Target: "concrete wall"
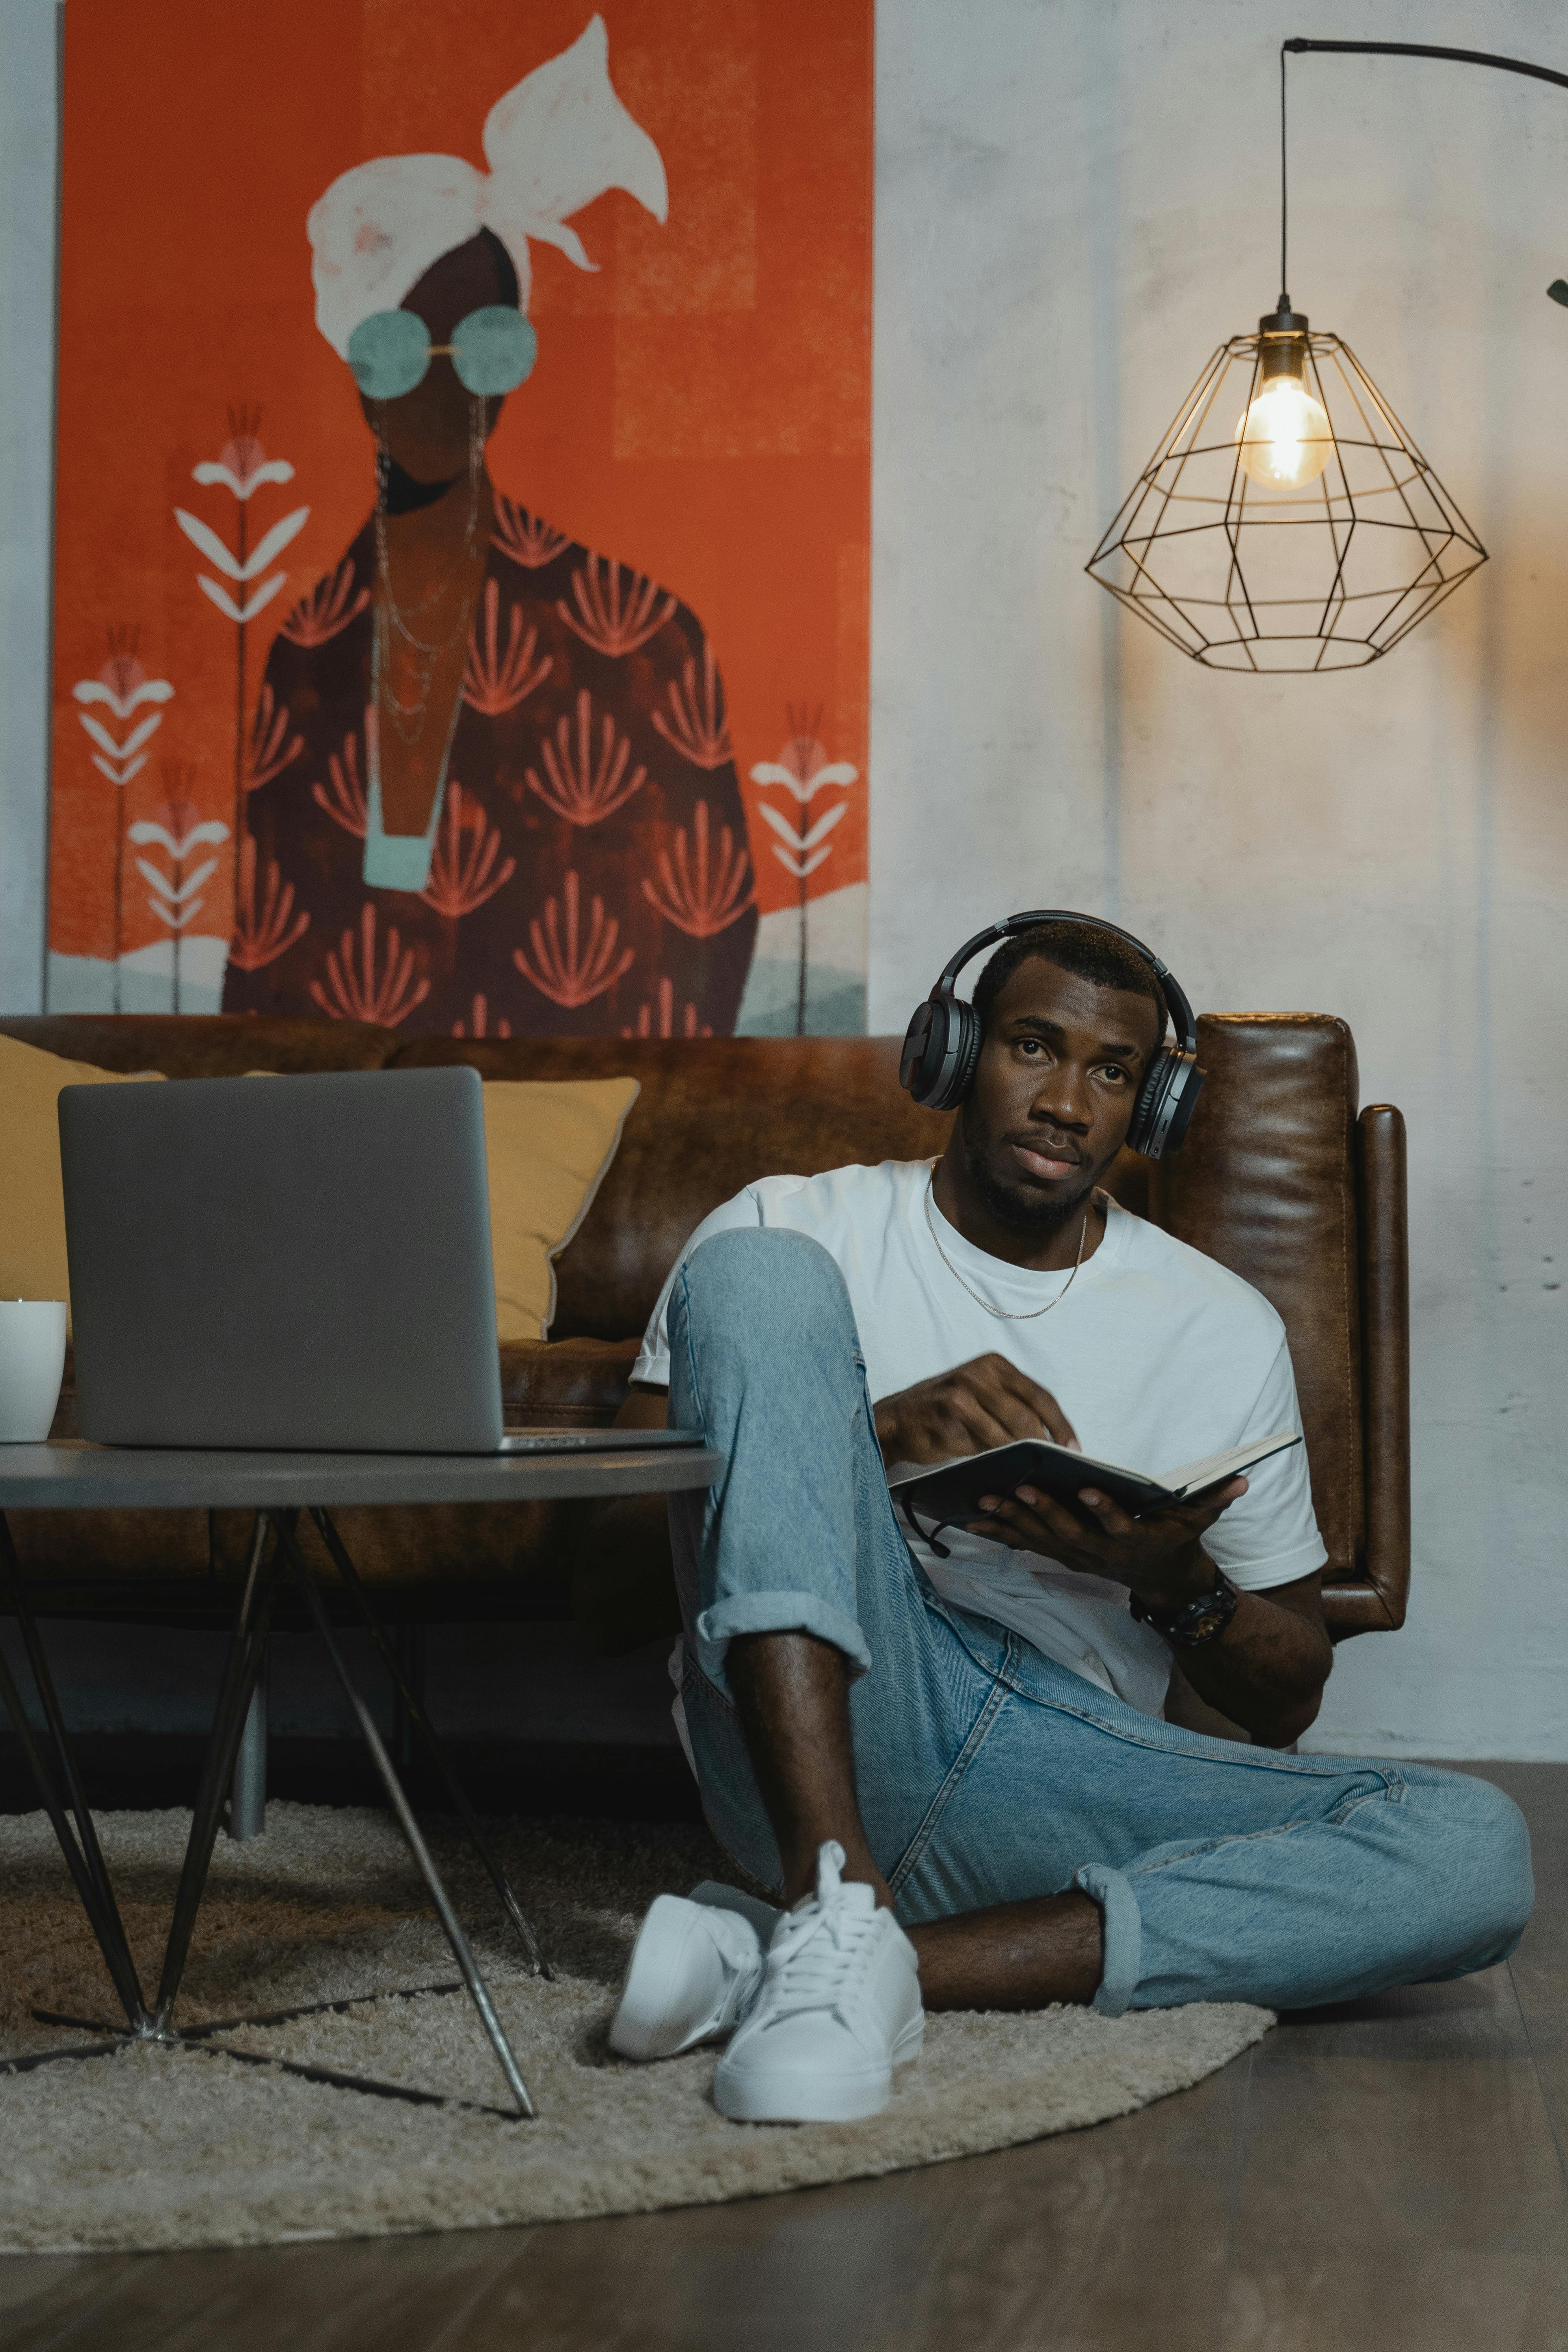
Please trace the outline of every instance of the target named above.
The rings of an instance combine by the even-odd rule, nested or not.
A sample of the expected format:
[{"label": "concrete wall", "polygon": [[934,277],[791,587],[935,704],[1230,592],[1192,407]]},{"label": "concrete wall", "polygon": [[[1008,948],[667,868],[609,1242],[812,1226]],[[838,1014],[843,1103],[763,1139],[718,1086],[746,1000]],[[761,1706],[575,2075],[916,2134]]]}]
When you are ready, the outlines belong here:
[{"label": "concrete wall", "polygon": [[[1408,1630],[1344,1649],[1314,1746],[1430,1756],[1568,1757],[1568,1582],[1563,1562],[1564,1161],[1564,799],[1568,318],[1543,292],[1568,267],[1568,92],[1451,66],[1305,59],[1292,66],[1294,298],[1353,345],[1486,541],[1494,562],[1389,660],[1352,677],[1272,681],[1207,675],[1119,613],[1080,566],[1210,351],[1275,300],[1279,10],[1247,0],[882,0],[879,16],[871,1027],[895,1029],[963,932],[1023,902],[1098,908],[1158,943],[1201,1007],[1333,1010],[1354,1027],[1366,1100],[1395,1099],[1410,1119],[1415,1336],[1416,1578]],[[1560,11],[1524,0],[1304,2],[1285,29],[1481,47],[1568,67]],[[20,1007],[36,989],[39,771],[22,717],[40,701],[27,667],[0,727],[5,927],[0,994]],[[37,658],[47,420],[35,403],[4,448],[5,656],[11,673]],[[8,215],[37,222],[48,196],[48,5],[19,0],[0,14],[0,80],[33,145],[5,142]],[[32,317],[47,315],[49,269],[35,229],[25,247]]]},{"label": "concrete wall", "polygon": [[1408,1629],[1343,1649],[1313,1746],[1447,1756],[1568,1757],[1568,1576],[1564,1572],[1564,1021],[1568,730],[1568,315],[1543,294],[1568,268],[1568,91],[1447,64],[1308,58],[1291,64],[1293,299],[1353,345],[1482,535],[1494,561],[1385,663],[1337,679],[1211,676],[1121,613],[1079,569],[1212,349],[1272,307],[1277,293],[1278,45],[1281,31],[1440,42],[1568,66],[1562,12],[1513,0],[1272,7],[1256,0],[889,0],[880,12],[870,1026],[898,1027],[963,932],[1021,903],[1097,908],[1157,943],[1202,1008],[1331,1010],[1354,1028],[1365,1100],[1399,1102],[1411,1125],[1416,1570]]}]

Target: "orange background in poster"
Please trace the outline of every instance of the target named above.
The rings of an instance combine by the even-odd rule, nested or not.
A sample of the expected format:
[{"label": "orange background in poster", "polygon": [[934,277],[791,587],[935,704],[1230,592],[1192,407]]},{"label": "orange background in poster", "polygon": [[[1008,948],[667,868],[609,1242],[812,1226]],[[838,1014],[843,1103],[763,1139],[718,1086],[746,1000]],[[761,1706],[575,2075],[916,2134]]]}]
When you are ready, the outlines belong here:
[{"label": "orange background in poster", "polygon": [[[315,328],[305,215],[339,172],[384,152],[449,152],[482,167],[482,121],[502,91],[581,35],[593,0],[278,0],[245,8],[197,0],[71,0],[66,13],[50,946],[63,954],[110,956],[115,828],[184,797],[204,816],[233,821],[235,629],[195,585],[204,563],[172,518],[184,506],[234,545],[237,505],[227,489],[195,486],[192,467],[221,454],[232,409],[258,406],[264,450],[296,467],[292,483],[257,490],[249,502],[250,543],[301,502],[310,522],[279,560],[289,580],[247,632],[250,704],[277,625],[312,581],[337,564],[374,501],[373,446],[349,373]],[[670,190],[666,226],[614,190],[573,218],[599,274],[584,275],[547,245],[531,247],[540,363],[508,404],[489,452],[497,486],[571,535],[672,586],[707,626],[723,672],[763,909],[794,903],[798,886],[773,857],[748,771],[785,744],[790,703],[812,715],[827,754],[861,771],[813,894],[864,878],[868,711],[871,209],[871,0],[602,0],[614,86],[663,154]],[[133,627],[143,668],[175,687],[141,774],[117,789],[95,770],[70,688],[100,669],[113,626]],[[146,910],[127,849],[123,952],[169,937]],[[227,934],[232,849],[226,843],[195,931]],[[95,706],[119,740],[132,729]]]}]

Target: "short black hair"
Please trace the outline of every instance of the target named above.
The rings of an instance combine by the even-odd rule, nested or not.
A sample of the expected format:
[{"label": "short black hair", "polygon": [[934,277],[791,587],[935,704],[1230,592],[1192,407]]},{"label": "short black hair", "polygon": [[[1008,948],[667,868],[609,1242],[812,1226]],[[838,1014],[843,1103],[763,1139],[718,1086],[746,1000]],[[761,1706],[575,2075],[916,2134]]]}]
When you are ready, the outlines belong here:
[{"label": "short black hair", "polygon": [[1156,1045],[1164,1039],[1167,1004],[1152,968],[1120,934],[1099,923],[1045,922],[1003,941],[983,969],[973,989],[972,1000],[984,1034],[988,1030],[997,997],[1024,962],[1037,958],[1090,982],[1147,998],[1156,1005],[1160,1019]]}]

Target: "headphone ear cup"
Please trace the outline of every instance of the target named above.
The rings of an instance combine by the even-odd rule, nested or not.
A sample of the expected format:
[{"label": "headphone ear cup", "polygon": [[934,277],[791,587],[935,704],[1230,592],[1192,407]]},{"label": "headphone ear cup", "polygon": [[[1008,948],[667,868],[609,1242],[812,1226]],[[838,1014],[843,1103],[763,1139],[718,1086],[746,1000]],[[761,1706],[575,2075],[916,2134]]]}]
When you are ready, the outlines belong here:
[{"label": "headphone ear cup", "polygon": [[1126,1138],[1127,1148],[1141,1154],[1148,1154],[1149,1143],[1154,1133],[1165,1080],[1168,1048],[1162,1047],[1141,1086]]},{"label": "headphone ear cup", "polygon": [[972,1087],[982,1044],[981,1024],[971,1003],[959,1000],[949,1000],[945,1057],[946,1068],[945,1081],[939,1081],[926,1099],[929,1108],[942,1112],[955,1110],[966,1098]]},{"label": "headphone ear cup", "polygon": [[1128,1131],[1128,1147],[1155,1161],[1178,1149],[1186,1132],[1205,1079],[1193,1056],[1175,1045],[1166,1045],[1146,1077]]},{"label": "headphone ear cup", "polygon": [[957,1035],[952,1043],[952,1076],[942,1093],[942,1110],[954,1110],[969,1097],[980,1060],[980,1017],[973,1005],[961,1002],[952,1008],[957,1015]]},{"label": "headphone ear cup", "polygon": [[940,992],[917,1008],[906,1033],[900,1061],[900,1081],[916,1102],[937,1112],[953,1109],[969,1090],[979,1055],[980,1028],[971,1005]]},{"label": "headphone ear cup", "polygon": [[1173,1068],[1171,1079],[1162,1108],[1163,1133],[1157,1138],[1156,1157],[1177,1150],[1186,1135],[1204,1085],[1204,1073],[1197,1067],[1195,1056],[1173,1048],[1172,1054]]},{"label": "headphone ear cup", "polygon": [[949,1107],[948,1097],[953,1076],[952,1051],[958,1030],[958,1016],[967,1010],[950,996],[940,992],[917,1008],[908,1029],[900,1056],[900,1082],[919,1105],[939,1110]]},{"label": "headphone ear cup", "polygon": [[919,1005],[910,1018],[900,1052],[899,1074],[900,1084],[918,1104],[925,1105],[928,1088],[928,1065],[931,1051],[931,1034],[937,1006],[929,999]]}]

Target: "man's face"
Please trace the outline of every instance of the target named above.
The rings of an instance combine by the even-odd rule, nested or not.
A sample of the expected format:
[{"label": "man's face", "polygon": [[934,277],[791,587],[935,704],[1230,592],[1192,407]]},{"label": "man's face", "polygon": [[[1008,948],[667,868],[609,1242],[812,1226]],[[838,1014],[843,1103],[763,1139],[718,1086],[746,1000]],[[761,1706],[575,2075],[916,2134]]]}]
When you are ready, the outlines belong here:
[{"label": "man's face", "polygon": [[989,1212],[1006,1224],[1050,1232],[1072,1215],[1122,1148],[1142,1083],[1163,1035],[1163,1020],[1151,998],[1080,978],[1034,956],[1020,965],[995,1000],[971,1093],[961,1114],[963,1140],[971,1175]]}]

